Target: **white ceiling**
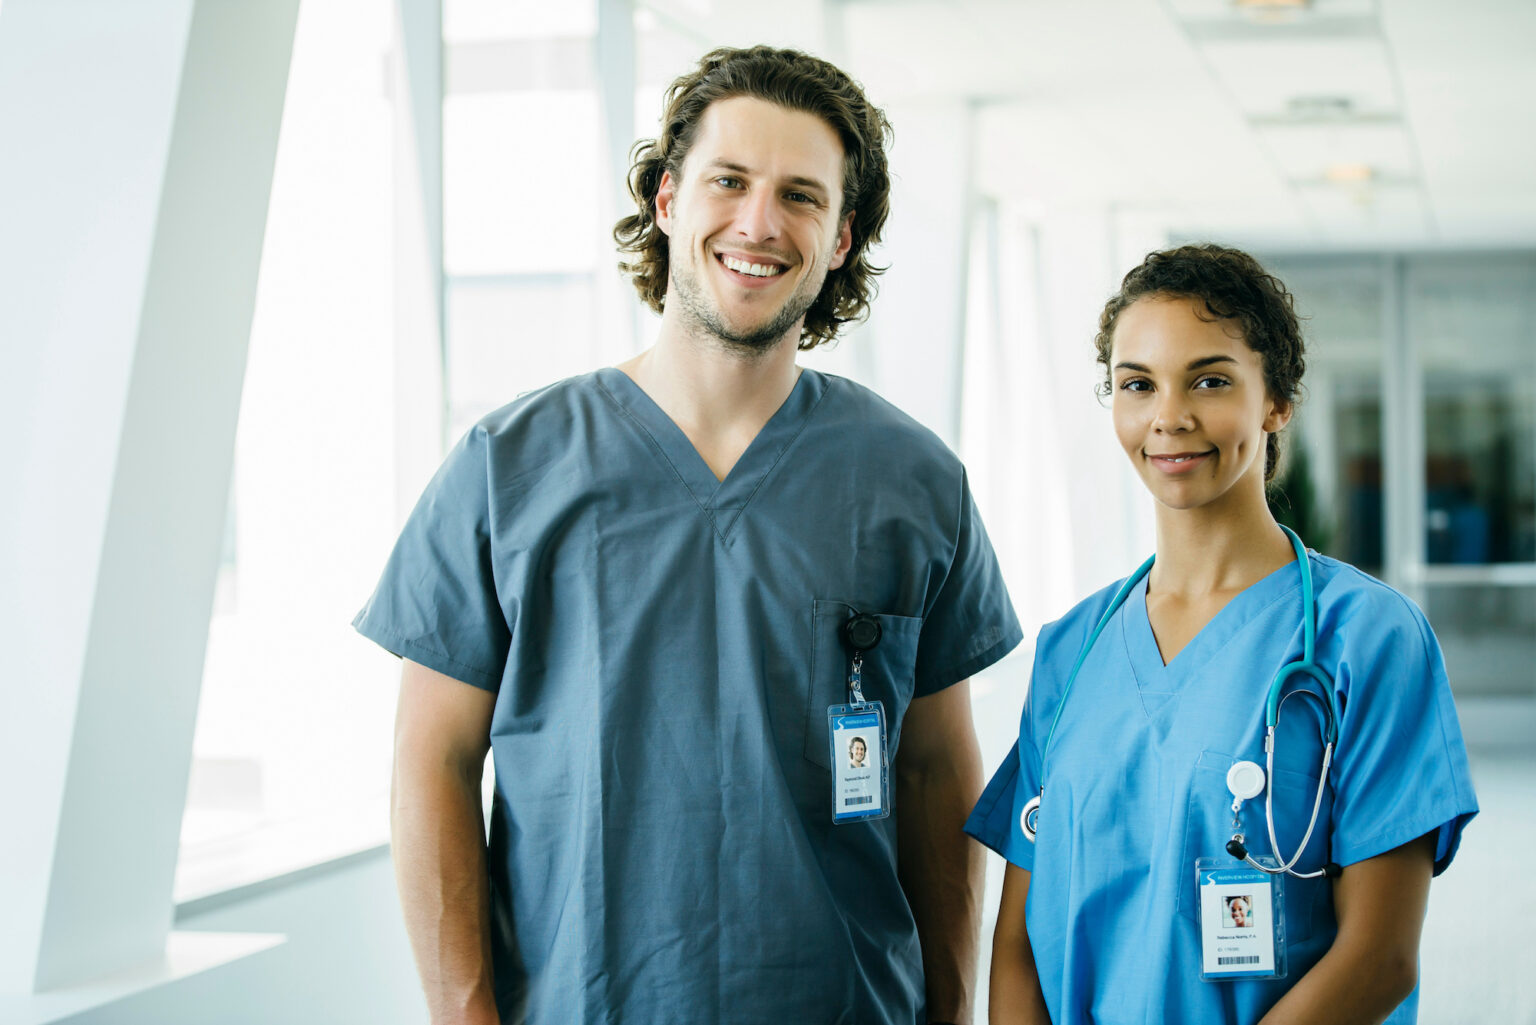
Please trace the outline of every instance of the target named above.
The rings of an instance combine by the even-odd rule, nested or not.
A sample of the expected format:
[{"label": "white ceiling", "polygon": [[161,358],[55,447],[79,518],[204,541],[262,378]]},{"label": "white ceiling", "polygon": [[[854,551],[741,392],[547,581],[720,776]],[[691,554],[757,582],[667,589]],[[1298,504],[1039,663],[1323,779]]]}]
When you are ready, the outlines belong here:
[{"label": "white ceiling", "polygon": [[[1316,0],[1297,17],[1263,21],[1223,0],[790,0],[764,8],[706,0],[659,0],[648,4],[664,26],[699,43],[763,41],[815,49],[847,67],[892,114],[900,148],[902,106],[939,100],[975,102],[978,183],[983,192],[1043,211],[1107,207],[1161,220],[1176,232],[1277,249],[1536,247],[1536,0]],[[1367,180],[1331,181],[1336,177],[1363,166]]]}]

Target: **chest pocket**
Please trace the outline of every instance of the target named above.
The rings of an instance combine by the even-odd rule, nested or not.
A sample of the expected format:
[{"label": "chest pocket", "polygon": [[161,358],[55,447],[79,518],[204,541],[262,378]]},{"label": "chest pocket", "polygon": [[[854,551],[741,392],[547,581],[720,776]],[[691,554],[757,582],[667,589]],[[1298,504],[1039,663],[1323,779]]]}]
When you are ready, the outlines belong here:
[{"label": "chest pocket", "polygon": [[882,635],[876,647],[864,655],[861,689],[867,701],[882,701],[886,712],[889,752],[895,754],[905,713],[915,688],[915,661],[922,622],[920,618],[882,614],[844,601],[815,599],[812,611],[812,641],[805,713],[805,757],[817,765],[830,770],[827,707],[849,701],[847,686],[850,654],[839,636],[841,627],[855,612],[873,615],[880,623]]},{"label": "chest pocket", "polygon": [[[1230,858],[1224,846],[1231,837],[1231,795],[1226,786],[1226,773],[1237,757],[1207,749],[1201,753],[1192,781],[1186,815],[1182,857],[1179,866],[1177,911],[1198,925],[1199,909],[1195,881],[1195,860],[1202,857]],[[1317,784],[1316,778],[1300,772],[1276,769],[1274,775],[1273,812],[1280,852],[1288,858],[1294,855],[1311,815]],[[1332,919],[1331,882],[1325,878],[1301,879],[1287,875],[1283,876],[1285,937],[1288,944],[1303,943],[1317,930],[1320,918]],[[1264,794],[1244,803],[1242,819],[1248,849],[1255,858],[1273,858],[1264,811]],[[1314,871],[1325,862],[1332,803],[1330,792],[1325,791],[1318,821],[1307,850],[1294,867],[1298,871]]]}]

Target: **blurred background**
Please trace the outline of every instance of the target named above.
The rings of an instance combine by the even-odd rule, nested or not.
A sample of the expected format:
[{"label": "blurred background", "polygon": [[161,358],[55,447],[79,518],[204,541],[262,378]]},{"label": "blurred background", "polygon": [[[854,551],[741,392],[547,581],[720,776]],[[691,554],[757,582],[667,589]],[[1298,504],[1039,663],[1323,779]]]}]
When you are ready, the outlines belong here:
[{"label": "blurred background", "polygon": [[[193,0],[0,0],[0,323],[0,481],[0,611],[16,672],[0,688],[0,801],[10,808],[0,864],[0,1022],[422,1021],[422,1005],[396,907],[386,845],[390,739],[398,663],[349,630],[414,500],[450,444],[480,416],[526,391],[638,352],[658,326],[617,273],[611,238],[632,143],[655,133],[664,87],[714,45],[764,42],[809,50],[848,69],[894,122],[892,213],[882,259],[890,264],[870,321],[802,362],[868,383],[931,427],[962,456],[1028,635],[1152,550],[1152,514],[1094,394],[1096,314],[1122,275],[1154,247],[1206,238],[1251,249],[1290,286],[1308,320],[1309,368],[1274,506],[1311,546],[1380,576],[1421,603],[1443,644],[1483,806],[1454,869],[1434,885],[1424,948],[1421,1022],[1536,1022],[1536,889],[1517,862],[1536,834],[1536,200],[1536,5],[1526,0],[947,0],[783,0],[767,7],[702,0],[282,0],[249,6]],[[1026,687],[1032,641],[973,684],[988,770],[1008,752]]]}]

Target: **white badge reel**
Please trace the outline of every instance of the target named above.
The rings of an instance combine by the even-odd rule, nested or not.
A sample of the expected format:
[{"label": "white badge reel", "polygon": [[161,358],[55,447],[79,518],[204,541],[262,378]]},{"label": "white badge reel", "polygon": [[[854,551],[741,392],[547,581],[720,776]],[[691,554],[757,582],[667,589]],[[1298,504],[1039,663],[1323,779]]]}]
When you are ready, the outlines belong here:
[{"label": "white badge reel", "polygon": [[1238,801],[1250,800],[1263,792],[1265,784],[1265,774],[1263,769],[1253,761],[1244,760],[1234,763],[1228,770],[1226,779],[1229,790]]}]

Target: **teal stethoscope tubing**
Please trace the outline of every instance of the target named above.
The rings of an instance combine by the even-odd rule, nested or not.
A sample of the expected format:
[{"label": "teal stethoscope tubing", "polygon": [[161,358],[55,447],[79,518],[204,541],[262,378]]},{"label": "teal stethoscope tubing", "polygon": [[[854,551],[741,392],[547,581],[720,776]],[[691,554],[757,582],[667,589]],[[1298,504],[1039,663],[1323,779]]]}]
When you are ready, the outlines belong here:
[{"label": "teal stethoscope tubing", "polygon": [[[1305,546],[1294,532],[1282,524],[1281,528],[1291,542],[1301,577],[1303,594],[1303,655],[1300,660],[1288,663],[1279,669],[1270,683],[1265,706],[1265,744],[1266,758],[1265,791],[1266,818],[1272,847],[1278,849],[1272,817],[1272,786],[1275,731],[1286,683],[1295,676],[1307,676],[1320,685],[1327,701],[1306,690],[1295,691],[1324,702],[1326,724],[1324,734],[1325,746],[1318,791],[1308,829],[1295,856],[1284,861],[1278,870],[1258,865],[1245,855],[1244,860],[1266,871],[1283,872],[1308,877],[1322,873],[1296,873],[1291,871],[1310,839],[1316,820],[1333,748],[1337,741],[1340,712],[1333,682],[1315,662],[1316,630],[1315,594],[1310,562]],[[1042,749],[1040,796],[1032,801],[1036,813],[1044,792],[1045,763],[1065,706],[1082,665],[1103,630],[1137,584],[1148,575],[1155,561],[1155,555],[1150,557],[1122,584],[1082,647],[1073,665]],[[1026,836],[1033,841],[1033,827],[1025,826]],[[1024,822],[1032,822],[1031,809],[1026,808]]]}]

